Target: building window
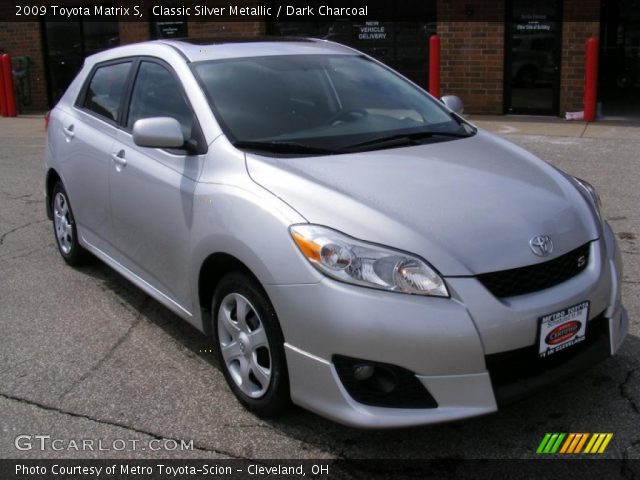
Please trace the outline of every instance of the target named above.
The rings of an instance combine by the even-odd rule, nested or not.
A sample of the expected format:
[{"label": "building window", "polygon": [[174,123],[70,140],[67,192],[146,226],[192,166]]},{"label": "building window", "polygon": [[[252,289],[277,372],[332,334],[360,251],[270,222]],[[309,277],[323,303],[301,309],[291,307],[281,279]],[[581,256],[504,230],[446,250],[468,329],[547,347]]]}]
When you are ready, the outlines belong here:
[{"label": "building window", "polygon": [[[330,40],[350,46],[370,55],[395,69],[426,89],[428,84],[429,44],[429,37],[436,33],[436,1],[422,1],[420,2],[388,2],[386,7],[389,11],[380,10],[380,19],[373,16],[365,21],[339,20],[328,22],[297,22],[293,21],[273,22],[268,25],[268,33],[272,35],[310,37]],[[351,2],[343,0],[339,2],[325,1],[323,5],[349,6]],[[383,18],[407,19],[416,18],[422,21],[388,21]]]},{"label": "building window", "polygon": [[105,49],[119,45],[119,30],[117,22],[45,21],[43,26],[44,38],[45,61],[48,83],[49,105],[54,105],[64,93],[71,82],[82,67],[85,57]]}]

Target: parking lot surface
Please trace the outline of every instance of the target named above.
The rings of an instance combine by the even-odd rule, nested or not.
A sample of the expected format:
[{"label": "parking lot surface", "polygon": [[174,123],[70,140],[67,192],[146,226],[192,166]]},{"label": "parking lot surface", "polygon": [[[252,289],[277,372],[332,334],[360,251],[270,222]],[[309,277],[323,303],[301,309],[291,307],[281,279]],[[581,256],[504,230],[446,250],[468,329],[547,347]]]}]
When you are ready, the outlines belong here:
[{"label": "parking lot surface", "polygon": [[[515,122],[503,117],[473,120],[541,156],[549,162],[595,185],[603,200],[604,214],[616,232],[624,261],[623,301],[629,312],[631,333],[617,356],[546,391],[492,415],[450,424],[391,431],[361,431],[337,425],[296,407],[283,419],[264,421],[246,412],[231,394],[211,352],[212,342],[99,261],[77,270],[66,266],[56,250],[51,223],[45,217],[41,163],[45,144],[44,122],[40,116],[0,120],[0,458],[143,458],[166,457],[195,458],[535,458],[535,449],[546,432],[613,432],[613,438],[603,457],[640,459],[640,153],[640,128],[631,126],[569,124],[565,122]],[[13,444],[17,435],[49,435],[53,439],[99,439],[108,447],[114,439],[139,440],[142,448],[119,450],[32,449],[19,451]],[[149,440],[168,439],[193,443],[193,450],[150,450]]]}]

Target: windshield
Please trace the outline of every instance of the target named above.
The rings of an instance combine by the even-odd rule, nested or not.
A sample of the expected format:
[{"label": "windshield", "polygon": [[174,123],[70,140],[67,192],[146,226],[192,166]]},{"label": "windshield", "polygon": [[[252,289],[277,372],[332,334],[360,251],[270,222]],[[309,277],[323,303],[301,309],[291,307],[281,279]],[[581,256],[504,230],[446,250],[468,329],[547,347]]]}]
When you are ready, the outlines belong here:
[{"label": "windshield", "polygon": [[324,154],[400,146],[406,137],[406,144],[428,141],[444,141],[471,134],[465,125],[423,92],[393,72],[364,57],[351,55],[284,55],[229,59],[201,62],[194,64],[194,71],[204,88],[221,125],[232,142],[239,148],[294,153]]}]

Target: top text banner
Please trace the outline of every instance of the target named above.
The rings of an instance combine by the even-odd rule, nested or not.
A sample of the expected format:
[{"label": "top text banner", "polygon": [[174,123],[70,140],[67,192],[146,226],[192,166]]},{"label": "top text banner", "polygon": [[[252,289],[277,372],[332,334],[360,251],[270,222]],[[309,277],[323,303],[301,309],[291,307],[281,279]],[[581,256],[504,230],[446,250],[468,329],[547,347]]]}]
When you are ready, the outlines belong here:
[{"label": "top text banner", "polygon": [[[382,2],[377,0],[197,0],[171,0],[167,1],[151,0],[128,0],[109,2],[94,0],[16,0],[1,3],[0,8],[0,22],[13,21],[68,21],[72,20],[95,21],[204,21],[208,22],[223,21],[259,21],[272,22],[295,21],[301,22],[354,21],[368,20],[414,22],[492,22],[501,23],[505,21],[505,6],[494,0],[443,1],[431,0],[390,0]],[[599,21],[597,9],[572,9],[564,13],[562,21]],[[602,0],[604,4],[612,0]]]},{"label": "top text banner", "polygon": [[243,1],[205,0],[164,2],[151,0],[143,0],[113,3],[87,0],[64,0],[49,2],[42,0],[19,0],[15,3],[4,3],[0,8],[0,21],[68,21],[72,20],[95,21],[163,21],[179,20],[216,22],[214,21],[306,21],[319,22],[347,20],[363,20],[373,18],[382,21],[435,21],[435,0],[427,0],[420,2],[413,0],[395,0],[392,5],[371,0],[316,1],[284,0]]}]

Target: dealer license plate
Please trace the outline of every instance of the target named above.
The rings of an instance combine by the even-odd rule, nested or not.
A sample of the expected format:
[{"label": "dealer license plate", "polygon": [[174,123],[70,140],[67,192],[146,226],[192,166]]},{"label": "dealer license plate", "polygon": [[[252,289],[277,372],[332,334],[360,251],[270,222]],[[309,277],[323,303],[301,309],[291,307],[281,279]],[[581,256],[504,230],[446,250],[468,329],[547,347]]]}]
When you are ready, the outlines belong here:
[{"label": "dealer license plate", "polygon": [[586,333],[588,318],[590,301],[585,301],[556,312],[548,314],[539,318],[539,358],[545,358],[558,352],[582,342],[586,339]]}]

